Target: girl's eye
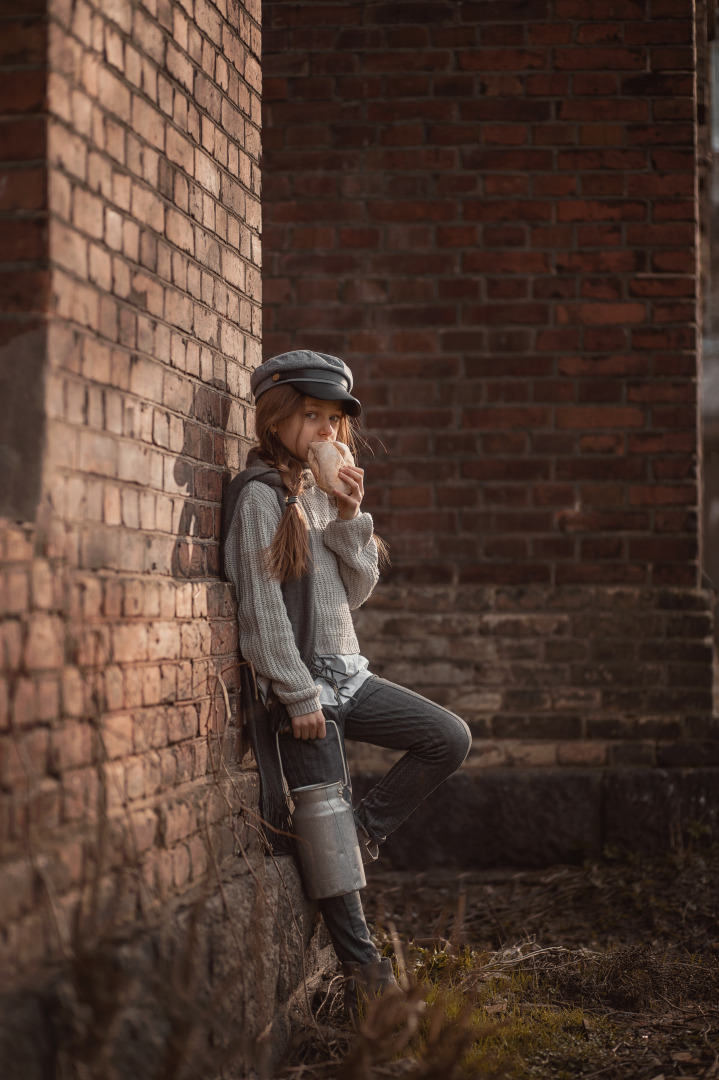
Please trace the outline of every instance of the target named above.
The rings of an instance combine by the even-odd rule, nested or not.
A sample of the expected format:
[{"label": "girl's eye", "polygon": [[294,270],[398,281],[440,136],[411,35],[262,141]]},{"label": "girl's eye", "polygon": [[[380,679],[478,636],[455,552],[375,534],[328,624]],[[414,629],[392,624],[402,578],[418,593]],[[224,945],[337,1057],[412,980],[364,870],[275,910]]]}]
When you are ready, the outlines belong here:
[{"label": "girl's eye", "polygon": [[[341,414],[334,414],[329,417],[330,422],[338,425],[341,419]],[[305,415],[307,419],[314,420],[318,418],[318,413],[314,411],[307,411]]]}]

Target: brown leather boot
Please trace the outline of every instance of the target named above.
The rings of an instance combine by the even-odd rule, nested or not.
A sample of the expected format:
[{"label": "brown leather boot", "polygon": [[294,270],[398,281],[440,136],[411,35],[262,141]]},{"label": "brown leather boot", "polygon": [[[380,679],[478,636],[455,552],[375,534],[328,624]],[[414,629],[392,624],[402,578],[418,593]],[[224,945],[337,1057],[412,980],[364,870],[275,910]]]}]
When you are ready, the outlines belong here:
[{"label": "brown leather boot", "polygon": [[363,965],[356,962],[344,962],[342,967],[345,978],[344,995],[344,1006],[353,1021],[357,1021],[364,1013],[369,1000],[379,997],[390,987],[398,988],[393,972],[391,960],[383,957],[379,961]]}]

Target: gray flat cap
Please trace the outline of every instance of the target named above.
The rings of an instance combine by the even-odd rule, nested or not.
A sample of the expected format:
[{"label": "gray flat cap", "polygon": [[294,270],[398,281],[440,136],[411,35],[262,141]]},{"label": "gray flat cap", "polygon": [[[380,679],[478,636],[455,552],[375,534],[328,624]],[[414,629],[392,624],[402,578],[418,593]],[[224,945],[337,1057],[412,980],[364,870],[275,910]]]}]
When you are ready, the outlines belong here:
[{"label": "gray flat cap", "polygon": [[339,358],[310,350],[294,350],[268,359],[252,372],[251,389],[256,399],[274,386],[288,384],[307,396],[323,400],[338,400],[342,402],[345,412],[351,416],[358,416],[362,409],[358,399],[352,396],[353,378],[350,368]]}]

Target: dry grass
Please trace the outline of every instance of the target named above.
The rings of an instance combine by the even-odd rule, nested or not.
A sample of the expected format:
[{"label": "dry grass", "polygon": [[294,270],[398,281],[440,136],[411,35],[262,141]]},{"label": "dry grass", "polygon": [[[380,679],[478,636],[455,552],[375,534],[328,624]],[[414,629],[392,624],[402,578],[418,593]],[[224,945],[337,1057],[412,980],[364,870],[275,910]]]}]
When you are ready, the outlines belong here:
[{"label": "dry grass", "polygon": [[[599,863],[527,873],[413,875],[374,870],[366,903],[385,951],[406,957],[408,999],[374,1004],[356,1037],[341,1017],[340,999],[331,981],[314,1001],[316,1012],[336,1034],[332,1055],[326,1055],[307,1033],[296,1040],[291,1064],[277,1074],[283,1080],[368,1080],[390,1077],[435,1080],[597,1077],[603,1080],[657,1080],[661,1077],[719,1078],[719,863],[716,850],[708,847],[661,860]],[[424,1013],[417,1008],[423,998],[428,1003]]]},{"label": "dry grass", "polygon": [[[297,990],[282,1012],[294,1034],[286,1066],[271,1072],[260,1040],[248,1040],[222,1016],[223,996],[233,976],[208,1000],[198,993],[197,951],[203,896],[188,918],[179,953],[158,958],[148,977],[146,966],[140,978],[133,954],[120,939],[97,934],[76,938],[55,995],[58,1080],[109,1080],[130,1075],[136,1080],[213,1080],[274,1075],[279,1080],[439,1080],[597,1077],[606,1080],[667,1080],[671,1077],[719,1078],[719,861],[713,849],[657,861],[609,862],[537,872],[415,876],[374,870],[367,898],[376,936],[386,955],[394,955],[403,992],[373,1002],[356,1033],[342,1012],[341,981],[332,962]],[[151,1028],[151,1053],[134,1064],[118,1052],[134,1030]]]},{"label": "dry grass", "polygon": [[[273,1073],[278,1080],[439,1080],[597,1077],[603,1080],[667,1080],[671,1077],[719,1079],[719,852],[699,830],[684,850],[662,860],[603,861],[580,867],[558,867],[544,871],[409,875],[373,868],[365,898],[368,915],[386,955],[394,955],[403,992],[374,1002],[356,1033],[342,1013],[340,980],[332,963],[302,982],[278,1018],[294,1032],[286,1065]],[[206,899],[218,890],[224,899],[216,823],[204,822],[210,869],[203,892],[187,919],[174,952],[159,951],[148,966],[116,928],[138,931],[123,915],[127,892],[141,918],[147,918],[132,824],[101,818],[89,865],[90,873],[73,921],[66,922],[50,889],[46,897],[63,945],[64,962],[46,1003],[56,1028],[55,1073],[58,1080],[210,1080],[271,1075],[266,1052],[274,1027],[250,1040],[224,1007],[224,998],[261,942],[235,935],[236,964],[211,998],[200,992],[198,928]],[[225,823],[257,886],[259,903],[269,903],[247,852],[248,837],[260,833],[256,812],[246,806],[222,751],[225,727],[221,719],[208,737],[215,792],[225,804]],[[133,1062],[126,1050],[136,1032],[144,1033],[145,1056]],[[114,899],[102,893],[109,874],[116,886]],[[227,688],[219,677],[226,718],[230,715]],[[28,857],[39,864],[28,836]]]}]

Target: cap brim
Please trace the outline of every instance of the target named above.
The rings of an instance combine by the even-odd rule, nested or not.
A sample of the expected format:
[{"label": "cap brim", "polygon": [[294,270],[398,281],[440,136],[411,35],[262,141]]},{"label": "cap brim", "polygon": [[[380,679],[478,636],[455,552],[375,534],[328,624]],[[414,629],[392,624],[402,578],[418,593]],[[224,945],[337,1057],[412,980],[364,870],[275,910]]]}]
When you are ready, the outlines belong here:
[{"label": "cap brim", "polygon": [[314,382],[306,381],[295,383],[288,379],[287,381],[303,394],[321,400],[341,401],[344,410],[349,416],[356,417],[361,414],[361,403],[342,387],[325,381]]}]

